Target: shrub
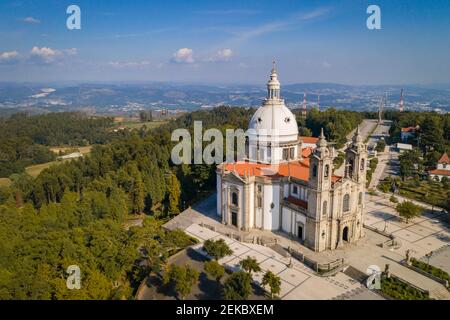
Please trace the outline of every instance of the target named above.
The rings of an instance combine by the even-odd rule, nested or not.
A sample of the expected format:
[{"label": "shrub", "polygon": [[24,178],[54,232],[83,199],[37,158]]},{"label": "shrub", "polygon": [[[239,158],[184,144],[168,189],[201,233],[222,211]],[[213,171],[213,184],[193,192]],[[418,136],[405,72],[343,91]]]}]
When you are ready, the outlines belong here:
[{"label": "shrub", "polygon": [[411,262],[413,266],[422,270],[434,276],[443,280],[447,280],[450,284],[450,276],[448,273],[441,269],[428,264],[422,261],[413,258],[412,257]]},{"label": "shrub", "polygon": [[225,281],[223,291],[223,298],[226,300],[246,300],[250,295],[252,291],[251,284],[251,276],[247,272],[241,271],[237,271],[239,272],[235,272]]},{"label": "shrub", "polygon": [[385,294],[395,299],[400,300],[430,300],[429,295],[426,294],[394,277],[386,278],[388,277],[382,277],[381,282],[381,291]]},{"label": "shrub", "polygon": [[225,242],[223,239],[220,239],[216,241],[210,240],[206,240],[203,246],[203,250],[210,256],[214,258],[216,260],[218,260],[228,255],[231,255],[233,252]]},{"label": "shrub", "polygon": [[394,203],[398,203],[398,199],[393,195],[389,198],[390,202]]}]

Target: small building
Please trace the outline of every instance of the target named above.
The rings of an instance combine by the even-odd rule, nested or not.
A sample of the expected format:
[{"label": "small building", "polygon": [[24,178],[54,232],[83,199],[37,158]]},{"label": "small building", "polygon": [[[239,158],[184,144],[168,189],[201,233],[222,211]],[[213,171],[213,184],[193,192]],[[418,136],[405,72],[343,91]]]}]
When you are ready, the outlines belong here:
[{"label": "small building", "polygon": [[404,142],[409,142],[407,141],[411,138],[413,138],[416,136],[416,132],[419,130],[419,126],[414,126],[416,127],[410,126],[412,127],[407,127],[401,128],[401,141]]},{"label": "small building", "polygon": [[450,179],[450,159],[447,153],[444,153],[439,160],[438,160],[436,169],[432,170],[428,172],[430,177],[433,179],[441,181],[443,177],[446,177]]},{"label": "small building", "polygon": [[400,143],[396,143],[394,146],[394,150],[401,153],[405,151],[412,150],[413,150],[413,146],[410,144]]}]

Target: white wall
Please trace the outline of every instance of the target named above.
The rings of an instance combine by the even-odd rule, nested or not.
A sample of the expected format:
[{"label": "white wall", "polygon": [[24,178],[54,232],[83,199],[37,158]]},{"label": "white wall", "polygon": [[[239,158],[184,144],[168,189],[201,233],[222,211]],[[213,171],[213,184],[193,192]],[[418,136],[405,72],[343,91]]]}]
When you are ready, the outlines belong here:
[{"label": "white wall", "polygon": [[292,233],[291,227],[292,215],[292,211],[289,209],[285,207],[283,207],[282,210],[282,229],[283,231],[288,233]]},{"label": "white wall", "polygon": [[221,179],[221,175],[219,174],[217,174],[217,182],[216,186],[217,194],[217,215],[220,216],[222,215],[222,198]]},{"label": "white wall", "polygon": [[283,231],[291,234],[297,236],[297,223],[302,223],[303,225],[303,240],[304,238],[306,233],[305,228],[306,230],[306,218],[304,215],[283,206],[282,211],[282,229]]},{"label": "white wall", "polygon": [[246,214],[249,214],[249,228],[253,228],[254,224],[255,203],[255,183],[251,183],[249,186],[249,200],[248,198],[249,204],[249,212]]},{"label": "white wall", "polygon": [[[264,190],[263,205],[264,209],[263,218],[263,230],[275,230],[279,229],[279,219],[280,215],[279,211],[280,205],[279,207],[280,199],[280,185],[264,185],[263,190]],[[271,203],[275,204],[273,208],[271,208]]]},{"label": "white wall", "polygon": [[[240,219],[240,224],[242,227],[244,222],[242,213],[244,209],[244,204],[243,199],[244,197],[243,188],[242,186],[233,184],[229,182],[225,181],[223,185],[224,185],[225,191],[225,196],[223,200],[222,200],[225,204],[227,207],[230,200],[231,202],[231,197],[229,201],[228,199],[230,191],[230,188],[235,188],[239,191],[238,204],[239,206],[238,219]],[[226,208],[225,212],[228,213],[228,208]],[[227,221],[228,217],[225,217],[225,221]],[[231,219],[230,222],[231,224]]]}]

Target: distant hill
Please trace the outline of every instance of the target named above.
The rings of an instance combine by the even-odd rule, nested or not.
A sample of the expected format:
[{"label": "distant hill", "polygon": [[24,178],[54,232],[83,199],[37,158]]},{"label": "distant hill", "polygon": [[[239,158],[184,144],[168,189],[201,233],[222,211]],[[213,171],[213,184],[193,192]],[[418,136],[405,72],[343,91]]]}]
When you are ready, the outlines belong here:
[{"label": "distant hill", "polygon": [[[45,84],[32,84],[0,83],[0,117],[20,111],[26,111],[32,114],[51,112],[79,110],[100,114],[127,114],[136,113],[142,109],[171,109],[192,110],[204,107],[212,107],[220,105],[225,105],[251,107],[258,106],[266,94],[265,85],[213,85],[158,83],[97,83],[77,84],[73,83]],[[317,105],[318,95],[320,95],[320,108],[334,107],[339,109],[362,110],[374,110],[378,107],[381,97],[388,93],[387,107],[397,108],[401,88],[404,88],[405,105],[407,110],[421,110],[428,111],[436,109],[445,112],[450,111],[450,87],[445,85],[430,86],[420,85],[405,85],[355,86],[331,83],[299,83],[282,85],[282,95],[288,105],[292,108],[299,107],[303,100],[303,93],[307,92],[307,102],[309,108]]]}]

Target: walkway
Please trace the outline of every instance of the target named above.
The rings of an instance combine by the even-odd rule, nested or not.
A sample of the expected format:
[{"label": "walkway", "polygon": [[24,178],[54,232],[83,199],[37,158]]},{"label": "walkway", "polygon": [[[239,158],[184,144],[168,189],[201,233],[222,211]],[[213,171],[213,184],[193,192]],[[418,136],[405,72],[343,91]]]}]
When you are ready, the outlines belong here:
[{"label": "walkway", "polygon": [[185,231],[187,233],[199,239],[201,243],[192,247],[196,251],[206,257],[206,252],[202,251],[203,242],[209,239],[217,240],[222,239],[228,244],[233,251],[232,255],[220,259],[219,262],[229,270],[234,271],[240,270],[240,261],[249,256],[257,260],[261,267],[262,271],[252,275],[255,283],[260,286],[264,272],[270,270],[281,278],[281,289],[280,298],[288,300],[302,300],[306,299],[313,300],[336,299],[358,299],[358,295],[366,299],[371,299],[380,300],[382,298],[348,276],[341,272],[332,277],[321,277],[317,275],[310,269],[294,259],[284,257],[268,247],[256,244],[242,243],[221,234],[195,224],[191,224]]}]

